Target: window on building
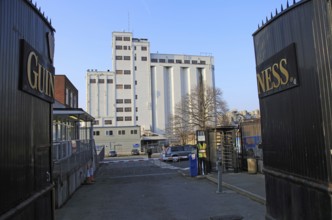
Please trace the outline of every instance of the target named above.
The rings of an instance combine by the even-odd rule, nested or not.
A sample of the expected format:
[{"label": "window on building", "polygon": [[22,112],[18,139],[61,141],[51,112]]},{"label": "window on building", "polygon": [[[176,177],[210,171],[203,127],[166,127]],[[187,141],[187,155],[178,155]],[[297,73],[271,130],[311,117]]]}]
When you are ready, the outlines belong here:
[{"label": "window on building", "polygon": [[90,79],[90,83],[96,83],[96,79]]},{"label": "window on building", "polygon": [[126,75],[130,75],[131,74],[131,70],[124,70],[124,74]]},{"label": "window on building", "polygon": [[122,104],[123,103],[123,99],[116,99],[116,103],[118,104]]},{"label": "window on building", "polygon": [[99,120],[94,120],[93,124],[95,125],[99,125]]},{"label": "window on building", "polygon": [[123,108],[118,107],[117,109],[116,107],[116,112],[123,112]]},{"label": "window on building", "polygon": [[71,90],[70,95],[70,107],[73,107],[73,92]]},{"label": "window on building", "polygon": [[117,119],[116,117],[117,121],[123,121],[123,117],[117,117]]},{"label": "window on building", "polygon": [[116,56],[116,60],[122,60],[122,56]]},{"label": "window on building", "polygon": [[126,116],[125,119],[125,121],[132,121],[132,117],[130,116]]},{"label": "window on building", "polygon": [[185,65],[186,64],[190,64],[190,60],[184,60]]},{"label": "window on building", "polygon": [[127,46],[123,46],[123,49],[126,50],[127,50]]},{"label": "window on building", "polygon": [[131,89],[131,85],[129,84],[125,84],[124,87],[124,89]]},{"label": "window on building", "polygon": [[122,50],[122,45],[116,45],[116,50]]},{"label": "window on building", "polygon": [[93,131],[93,135],[95,136],[99,136],[100,135],[100,131]]},{"label": "window on building", "polygon": [[135,85],[137,85],[137,80],[135,80]]},{"label": "window on building", "polygon": [[141,49],[143,51],[147,51],[147,47],[146,46],[142,46]]},{"label": "window on building", "polygon": [[130,60],[130,56],[124,56],[124,60]]},{"label": "window on building", "polygon": [[137,66],[135,66],[135,72],[137,70]]},{"label": "window on building", "polygon": [[132,108],[130,107],[126,107],[125,110],[125,112],[131,112],[132,110]]},{"label": "window on building", "polygon": [[136,107],[136,112],[138,112],[138,107]]},{"label": "window on building", "polygon": [[128,103],[127,104],[131,103],[131,99],[124,99],[124,103]]},{"label": "window on building", "polygon": [[156,63],[158,62],[158,59],[153,58],[152,60],[151,58],[151,62]]},{"label": "window on building", "polygon": [[74,104],[73,105],[74,108],[77,108],[77,97],[78,96],[74,95],[73,100]]},{"label": "window on building", "polygon": [[168,63],[174,63],[174,59],[168,59]]},{"label": "window on building", "polygon": [[182,62],[182,60],[178,60],[177,58],[176,63],[181,64]]},{"label": "window on building", "polygon": [[107,79],[107,83],[110,84],[114,83],[113,82],[113,79]]},{"label": "window on building", "polygon": [[123,70],[116,70],[116,74],[123,74]]},{"label": "window on building", "polygon": [[65,104],[68,105],[69,105],[69,90],[67,87],[65,92],[66,94],[65,93],[66,97]]},{"label": "window on building", "polygon": [[159,63],[165,63],[166,62],[165,59],[159,59]]},{"label": "window on building", "polygon": [[118,41],[122,41],[122,37],[120,36],[116,36],[115,40]]},{"label": "window on building", "polygon": [[144,56],[142,57],[141,58],[142,61],[147,61],[147,57]]},{"label": "window on building", "polygon": [[123,85],[121,84],[117,84],[116,87],[116,89],[123,89]]},{"label": "window on building", "polygon": [[102,83],[103,84],[104,83],[104,79],[98,79],[98,83]]},{"label": "window on building", "polygon": [[128,50],[132,49],[130,48],[132,47],[128,46]]},{"label": "window on building", "polygon": [[124,37],[123,40],[126,41],[130,41],[130,37]]},{"label": "window on building", "polygon": [[138,116],[136,116],[136,121],[138,121]]},{"label": "window on building", "polygon": [[118,130],[118,135],[125,135],[125,130]]},{"label": "window on building", "polygon": [[139,98],[138,97],[137,93],[135,96],[135,99]]},{"label": "window on building", "polygon": [[107,119],[106,121],[105,119],[105,125],[112,125],[112,120]]},{"label": "window on building", "polygon": [[137,134],[138,133],[137,130],[131,130],[131,134]]},{"label": "window on building", "polygon": [[200,63],[200,64],[204,64],[205,66],[206,62],[206,61],[201,60]]},{"label": "window on building", "polygon": [[112,130],[108,130],[107,132],[106,130],[106,135],[108,136],[112,136],[113,135],[113,131]]},{"label": "window on building", "polygon": [[197,60],[192,60],[192,64],[197,64],[198,63]]}]

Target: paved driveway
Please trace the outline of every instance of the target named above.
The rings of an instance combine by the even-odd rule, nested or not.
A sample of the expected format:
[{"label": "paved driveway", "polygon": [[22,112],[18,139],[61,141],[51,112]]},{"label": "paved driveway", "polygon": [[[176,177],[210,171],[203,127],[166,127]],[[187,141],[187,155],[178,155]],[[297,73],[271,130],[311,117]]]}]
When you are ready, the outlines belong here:
[{"label": "paved driveway", "polygon": [[142,219],[146,220],[153,219],[209,219],[213,217],[227,216],[231,215],[240,217],[241,215],[245,219],[265,219],[265,206],[259,204],[230,190],[220,194],[216,194],[216,185],[208,180],[189,177],[184,177],[177,172],[183,167],[175,167],[169,163],[165,163],[154,160],[132,160],[102,163],[96,177],[96,182],[92,185],[83,185],[64,206],[56,211],[56,219],[61,220],[112,219],[119,219],[123,220],[132,219]]}]

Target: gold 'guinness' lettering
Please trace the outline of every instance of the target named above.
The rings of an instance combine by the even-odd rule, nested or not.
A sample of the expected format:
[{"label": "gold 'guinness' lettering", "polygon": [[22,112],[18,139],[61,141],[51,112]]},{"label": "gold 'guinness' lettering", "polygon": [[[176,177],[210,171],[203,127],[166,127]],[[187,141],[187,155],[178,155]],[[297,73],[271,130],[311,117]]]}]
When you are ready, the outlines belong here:
[{"label": "gold 'guinness' lettering", "polygon": [[273,89],[272,85],[271,84],[271,67],[269,67],[263,71],[265,75],[266,91],[269,91]]},{"label": "gold 'guinness' lettering", "polygon": [[284,81],[282,80],[281,79],[281,84],[286,85],[289,81],[289,73],[285,66],[283,65],[287,65],[287,59],[281,59],[280,64],[279,62],[280,68],[280,72],[284,75],[285,79]]},{"label": "gold 'guinness' lettering", "polygon": [[27,72],[26,70],[29,86],[34,90],[35,90],[52,98],[54,98],[54,78],[53,74],[49,71],[40,63],[39,64],[39,59],[36,53],[32,51],[29,55],[27,61]]},{"label": "gold 'guinness' lettering", "polygon": [[277,71],[278,70],[278,66],[277,64],[273,64],[272,68],[272,72],[273,76],[274,77],[276,81],[273,82],[273,86],[274,88],[278,88],[280,86],[281,78]]},{"label": "gold 'guinness' lettering", "polygon": [[20,81],[19,85],[21,90],[29,94],[39,98],[47,102],[52,103],[54,102],[54,82],[55,84],[54,76],[55,71],[52,63],[47,62],[50,60],[44,57],[36,50],[23,39],[20,40],[21,46],[21,55],[20,66],[21,74]]},{"label": "gold 'guinness' lettering", "polygon": [[273,65],[268,67],[259,73],[257,73],[258,90],[259,94],[263,93],[268,92],[274,89],[278,89],[281,85],[286,85],[289,81],[289,72],[286,67],[287,63],[287,58],[282,58],[279,63],[274,63]]},{"label": "gold 'guinness' lettering", "polygon": [[260,98],[266,97],[276,93],[284,91],[290,88],[293,88],[299,86],[299,82],[297,65],[296,54],[296,46],[294,42],[277,53],[267,59],[261,63],[256,68],[256,72],[258,92]]},{"label": "gold 'guinness' lettering", "polygon": [[[37,72],[34,71],[34,70],[38,63],[38,59],[37,55],[33,52],[31,52],[28,57],[27,66],[27,76],[29,84],[32,89],[36,89],[37,87]],[[33,72],[33,76],[31,72],[31,70]]]}]

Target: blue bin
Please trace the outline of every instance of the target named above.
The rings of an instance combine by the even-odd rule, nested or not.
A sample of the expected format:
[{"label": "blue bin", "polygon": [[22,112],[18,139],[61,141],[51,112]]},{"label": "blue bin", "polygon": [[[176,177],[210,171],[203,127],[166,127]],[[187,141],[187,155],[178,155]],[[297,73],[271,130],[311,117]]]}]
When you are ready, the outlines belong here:
[{"label": "blue bin", "polygon": [[190,154],[189,158],[190,166],[190,175],[193,177],[198,175],[198,166],[197,155],[195,154]]}]

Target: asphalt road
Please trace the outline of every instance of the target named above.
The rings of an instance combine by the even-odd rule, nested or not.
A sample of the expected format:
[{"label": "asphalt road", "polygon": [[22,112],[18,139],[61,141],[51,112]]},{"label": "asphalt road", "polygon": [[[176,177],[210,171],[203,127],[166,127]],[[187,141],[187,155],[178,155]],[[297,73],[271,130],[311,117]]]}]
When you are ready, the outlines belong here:
[{"label": "asphalt road", "polygon": [[178,163],[170,162],[166,163],[156,160],[142,160],[138,157],[134,159],[123,159],[118,158],[105,161],[100,167],[96,176],[96,182],[92,185],[83,185],[61,209],[56,210],[56,220],[115,219],[123,220],[132,219],[144,219],[142,220],[157,219],[211,219],[231,219],[229,217],[243,217],[243,219],[255,219],[253,220],[265,219],[265,206],[251,200],[231,191],[226,191],[220,194],[216,194],[216,185],[205,178],[200,178],[184,177],[180,171],[189,166],[189,162],[185,161]]}]

